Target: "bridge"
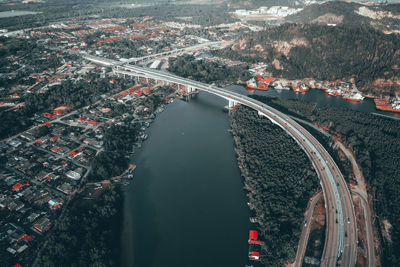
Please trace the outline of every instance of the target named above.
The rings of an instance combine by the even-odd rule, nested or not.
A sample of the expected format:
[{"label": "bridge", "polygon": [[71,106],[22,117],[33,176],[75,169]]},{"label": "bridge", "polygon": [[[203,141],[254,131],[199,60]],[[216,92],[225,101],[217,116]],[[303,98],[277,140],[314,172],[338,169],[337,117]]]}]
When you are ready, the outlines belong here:
[{"label": "bridge", "polygon": [[188,47],[181,48],[163,52],[161,53],[149,55],[141,57],[134,57],[130,58],[126,61],[123,63],[132,63],[136,64],[142,62],[143,62],[156,58],[168,56],[177,55],[189,52],[193,52],[194,50],[198,50],[206,48],[212,46],[225,46],[233,43],[231,42],[233,41],[216,41],[214,42],[208,42]]},{"label": "bridge", "polygon": [[354,209],[352,199],[346,183],[343,176],[338,167],[330,155],[317,139],[291,118],[277,110],[261,102],[243,95],[225,89],[184,78],[169,73],[132,65],[121,65],[120,62],[110,60],[91,56],[86,56],[87,59],[99,64],[113,67],[113,72],[119,75],[130,76],[137,78],[152,79],[159,82],[178,85],[178,88],[184,88],[188,94],[199,91],[204,91],[221,97],[229,101],[229,108],[239,104],[247,106],[257,111],[259,115],[264,116],[283,129],[299,144],[311,161],[320,179],[324,197],[326,210],[326,231],[324,251],[321,261],[321,266],[350,266],[355,266],[357,241],[356,224]]}]

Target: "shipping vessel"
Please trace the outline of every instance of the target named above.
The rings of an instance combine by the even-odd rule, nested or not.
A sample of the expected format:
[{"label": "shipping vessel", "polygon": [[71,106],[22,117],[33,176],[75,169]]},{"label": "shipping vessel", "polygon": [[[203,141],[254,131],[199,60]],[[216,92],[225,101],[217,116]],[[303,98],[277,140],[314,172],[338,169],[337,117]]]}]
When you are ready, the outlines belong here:
[{"label": "shipping vessel", "polygon": [[342,95],[343,99],[348,100],[354,102],[360,102],[365,98],[359,93],[352,93],[354,94],[350,94]]},{"label": "shipping vessel", "polygon": [[396,112],[400,112],[400,101],[397,101],[393,103],[389,102],[391,101],[387,99],[374,99],[375,105],[376,105],[376,109],[384,111]]},{"label": "shipping vessel", "polygon": [[294,92],[297,93],[304,93],[309,91],[309,87],[306,84],[302,83],[302,85],[301,83],[299,87],[298,85],[292,87]]},{"label": "shipping vessel", "polygon": [[331,96],[341,96],[341,94],[342,94],[340,89],[338,90],[330,88],[326,89],[325,88],[325,93]]},{"label": "shipping vessel", "polygon": [[280,83],[276,83],[278,84],[274,85],[274,89],[279,90],[290,90],[290,87],[286,86],[284,86]]},{"label": "shipping vessel", "polygon": [[258,90],[267,91],[271,82],[275,80],[275,78],[273,77],[269,77],[257,76],[250,79],[250,80],[246,82],[246,89],[249,90]]}]

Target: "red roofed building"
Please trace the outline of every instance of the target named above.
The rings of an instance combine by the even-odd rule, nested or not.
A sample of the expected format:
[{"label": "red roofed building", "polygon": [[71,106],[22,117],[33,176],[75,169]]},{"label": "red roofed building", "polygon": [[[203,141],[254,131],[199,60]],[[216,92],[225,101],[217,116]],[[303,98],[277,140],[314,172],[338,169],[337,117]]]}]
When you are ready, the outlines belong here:
[{"label": "red roofed building", "polygon": [[259,252],[257,252],[253,251],[252,253],[251,251],[250,258],[252,260],[259,260],[260,256]]},{"label": "red roofed building", "polygon": [[29,242],[33,241],[33,238],[30,236],[26,234],[22,235],[18,240],[25,240]]},{"label": "red roofed building", "polygon": [[69,153],[69,154],[74,158],[79,154],[81,153],[77,151],[73,151]]},{"label": "red roofed building", "polygon": [[152,92],[152,88],[147,88],[142,91],[146,94],[148,94],[151,90]]},{"label": "red roofed building", "polygon": [[61,147],[56,148],[58,147],[56,147],[54,147],[50,149],[51,151],[56,152],[57,152],[63,148]]},{"label": "red roofed building", "polygon": [[249,235],[249,239],[252,240],[257,240],[258,238],[258,232],[254,230],[250,230]]},{"label": "red roofed building", "polygon": [[98,125],[99,123],[99,122],[91,120],[91,121],[88,122],[89,124],[94,125]]},{"label": "red roofed building", "polygon": [[251,244],[255,244],[260,245],[263,243],[261,241],[257,240],[249,240],[248,243]]},{"label": "red roofed building", "polygon": [[15,184],[12,188],[12,191],[19,191],[24,185],[20,183]]},{"label": "red roofed building", "polygon": [[133,36],[128,39],[134,40],[149,39],[149,36],[145,35],[136,35],[138,36]]},{"label": "red roofed building", "polygon": [[41,115],[51,118],[53,115],[49,113],[44,113]]},{"label": "red roofed building", "polygon": [[50,138],[48,139],[54,142],[58,140],[61,136],[58,135]]}]

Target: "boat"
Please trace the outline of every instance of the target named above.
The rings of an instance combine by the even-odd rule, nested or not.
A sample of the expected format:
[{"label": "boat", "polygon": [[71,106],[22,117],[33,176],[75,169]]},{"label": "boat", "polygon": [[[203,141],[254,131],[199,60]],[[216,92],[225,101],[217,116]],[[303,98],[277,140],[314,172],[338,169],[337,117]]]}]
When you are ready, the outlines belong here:
[{"label": "boat", "polygon": [[298,85],[292,87],[294,92],[297,93],[304,93],[309,91],[309,87],[306,84],[302,83],[302,85],[301,83],[299,87]]},{"label": "boat", "polygon": [[329,89],[325,89],[325,93],[331,96],[341,96],[341,92],[340,88],[339,90],[336,90],[331,88],[327,88]]},{"label": "boat", "polygon": [[270,83],[276,79],[273,77],[269,77],[257,76],[252,78],[246,82],[246,89],[249,90],[258,90],[267,91],[269,88]]},{"label": "boat", "polygon": [[290,87],[286,86],[282,86],[281,82],[280,84],[279,82],[275,87],[274,85],[274,89],[279,90],[290,90]]},{"label": "boat", "polygon": [[305,84],[303,82],[300,86],[300,92],[308,92],[310,88]]},{"label": "boat", "polygon": [[335,96],[334,91],[333,89],[325,89],[325,93],[330,96]]},{"label": "boat", "polygon": [[391,101],[387,99],[374,99],[375,105],[377,110],[387,111],[394,112],[400,112],[400,101],[394,102],[396,103],[391,103]]},{"label": "boat", "polygon": [[360,94],[362,93],[353,93],[355,94],[350,94],[342,95],[342,98],[346,100],[348,100],[354,102],[360,102],[365,98]]}]

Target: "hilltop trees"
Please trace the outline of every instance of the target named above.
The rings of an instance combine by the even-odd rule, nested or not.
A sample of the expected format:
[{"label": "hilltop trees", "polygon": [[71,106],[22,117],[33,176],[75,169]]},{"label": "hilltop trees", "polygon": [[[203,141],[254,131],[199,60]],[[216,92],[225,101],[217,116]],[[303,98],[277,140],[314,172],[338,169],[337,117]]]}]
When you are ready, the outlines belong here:
[{"label": "hilltop trees", "polygon": [[216,62],[208,61],[201,59],[197,60],[194,56],[180,56],[176,58],[169,58],[169,71],[183,77],[188,78],[207,83],[210,83],[214,82],[218,83],[235,82],[239,79],[246,82],[250,77],[246,67],[238,66],[228,66],[224,64]]}]

